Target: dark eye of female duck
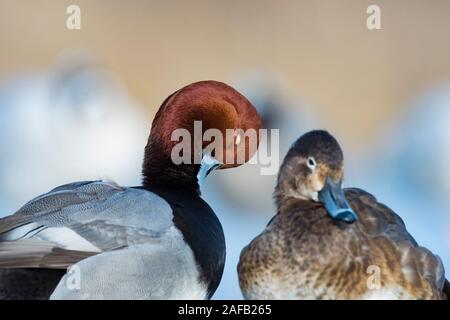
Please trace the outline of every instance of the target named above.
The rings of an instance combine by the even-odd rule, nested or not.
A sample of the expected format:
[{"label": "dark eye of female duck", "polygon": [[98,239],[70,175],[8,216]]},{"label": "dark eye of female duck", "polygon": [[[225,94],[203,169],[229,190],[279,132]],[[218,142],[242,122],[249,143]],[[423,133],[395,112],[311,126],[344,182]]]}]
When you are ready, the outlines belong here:
[{"label": "dark eye of female duck", "polygon": [[308,160],[308,162],[307,163],[309,168],[313,171],[315,170],[316,166],[316,162],[314,158],[313,157],[309,157]]}]

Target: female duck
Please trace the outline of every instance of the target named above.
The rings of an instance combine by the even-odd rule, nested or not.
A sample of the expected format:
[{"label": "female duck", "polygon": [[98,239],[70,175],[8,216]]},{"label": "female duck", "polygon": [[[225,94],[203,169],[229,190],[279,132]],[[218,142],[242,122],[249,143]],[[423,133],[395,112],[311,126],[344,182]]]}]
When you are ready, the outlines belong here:
[{"label": "female duck", "polygon": [[[213,81],[203,81],[186,86],[166,99],[156,115],[145,151],[143,170],[143,185],[139,187],[121,187],[113,182],[103,181],[78,182],[61,186],[32,200],[13,215],[0,220],[0,298],[24,299],[41,298],[66,299],[201,299],[210,298],[220,282],[225,260],[225,242],[221,225],[211,208],[201,199],[198,182],[214,169],[238,166],[236,153],[233,161],[224,166],[208,153],[193,149],[202,156],[201,163],[190,162],[178,164],[172,162],[171,151],[176,142],[170,138],[174,129],[184,129],[193,134],[194,121],[201,121],[203,130],[215,128],[225,134],[226,129],[259,129],[260,120],[256,111],[246,98],[225,84]],[[245,143],[245,162],[256,150],[246,142],[236,140],[236,143],[226,144],[215,153],[226,155],[237,148],[239,143]],[[201,138],[201,149],[209,144]]]},{"label": "female duck", "polygon": [[360,189],[342,189],[343,172],[343,153],[337,141],[326,131],[313,131],[304,135],[295,142],[283,161],[274,194],[278,211],[265,230],[242,251],[238,268],[240,285],[245,298],[252,299],[445,299],[448,295],[449,286],[445,279],[443,265],[439,258],[423,247],[419,247],[406,229],[400,217],[387,207],[381,204],[371,195]]}]

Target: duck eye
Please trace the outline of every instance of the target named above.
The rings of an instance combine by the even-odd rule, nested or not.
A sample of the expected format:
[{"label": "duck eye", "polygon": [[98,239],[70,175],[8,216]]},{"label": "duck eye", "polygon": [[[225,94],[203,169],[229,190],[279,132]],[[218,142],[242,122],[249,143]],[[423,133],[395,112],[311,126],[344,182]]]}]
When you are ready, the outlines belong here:
[{"label": "duck eye", "polygon": [[316,162],[314,158],[313,157],[309,157],[307,161],[307,164],[310,169],[313,170],[316,168]]}]

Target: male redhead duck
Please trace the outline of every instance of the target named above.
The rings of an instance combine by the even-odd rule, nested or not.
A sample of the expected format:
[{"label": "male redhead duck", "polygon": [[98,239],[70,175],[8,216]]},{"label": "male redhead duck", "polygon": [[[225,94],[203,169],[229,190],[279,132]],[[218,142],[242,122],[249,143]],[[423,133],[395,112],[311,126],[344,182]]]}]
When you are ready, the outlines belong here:
[{"label": "male redhead duck", "polygon": [[[214,154],[203,150],[210,143],[202,140],[200,153],[201,163],[186,163],[176,164],[172,161],[171,152],[177,141],[172,141],[171,134],[176,129],[186,129],[192,136],[195,121],[202,121],[202,130],[217,128],[224,134],[226,129],[238,130],[259,129],[261,121],[256,110],[246,98],[226,84],[214,81],[202,81],[187,86],[170,95],[163,103],[155,117],[144,155],[143,170],[143,185],[138,187],[123,187],[109,181],[93,181],[77,182],[61,186],[30,201],[14,214],[0,220],[0,299],[209,299],[215,291],[221,279],[225,260],[225,242],[222,227],[214,212],[200,196],[199,182],[215,169],[234,167],[248,160],[256,151],[257,145],[252,145],[245,139],[235,139],[234,143],[225,144]],[[216,160],[217,154],[223,152],[224,156],[242,146],[244,142],[245,158],[240,162],[237,155],[225,164]]]},{"label": "male redhead duck", "polygon": [[342,189],[344,170],[343,153],[336,139],[326,131],[311,131],[298,139],[288,152],[281,166],[274,195],[278,211],[264,231],[243,249],[238,267],[239,281],[244,297],[248,299],[448,299],[450,286],[444,275],[444,269],[440,258],[425,248],[419,246],[406,229],[402,219],[388,207],[378,202],[371,194],[359,189]]}]

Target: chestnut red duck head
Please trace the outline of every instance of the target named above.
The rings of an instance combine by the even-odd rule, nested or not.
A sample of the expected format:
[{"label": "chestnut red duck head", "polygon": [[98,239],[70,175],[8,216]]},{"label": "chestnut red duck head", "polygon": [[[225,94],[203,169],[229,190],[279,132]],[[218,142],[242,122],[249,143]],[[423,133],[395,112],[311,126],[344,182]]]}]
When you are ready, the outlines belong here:
[{"label": "chestnut red duck head", "polygon": [[[199,193],[199,179],[206,177],[212,170],[230,168],[238,166],[249,160],[257,150],[259,140],[258,131],[260,127],[260,118],[255,108],[245,97],[231,87],[223,83],[215,81],[200,81],[186,86],[170,95],[162,104],[154,119],[146,148],[143,166],[144,186],[153,187],[172,187],[194,190]],[[174,132],[181,129],[189,133],[189,141],[190,148],[181,150],[180,154],[186,161],[178,164],[172,157],[174,150],[181,140],[173,136]],[[217,141],[204,133],[209,132],[220,133],[223,137],[222,141]],[[209,150],[212,142],[218,143],[219,147]],[[253,140],[245,132],[254,132]],[[200,132],[196,132],[196,124],[198,129],[200,124]]]}]

